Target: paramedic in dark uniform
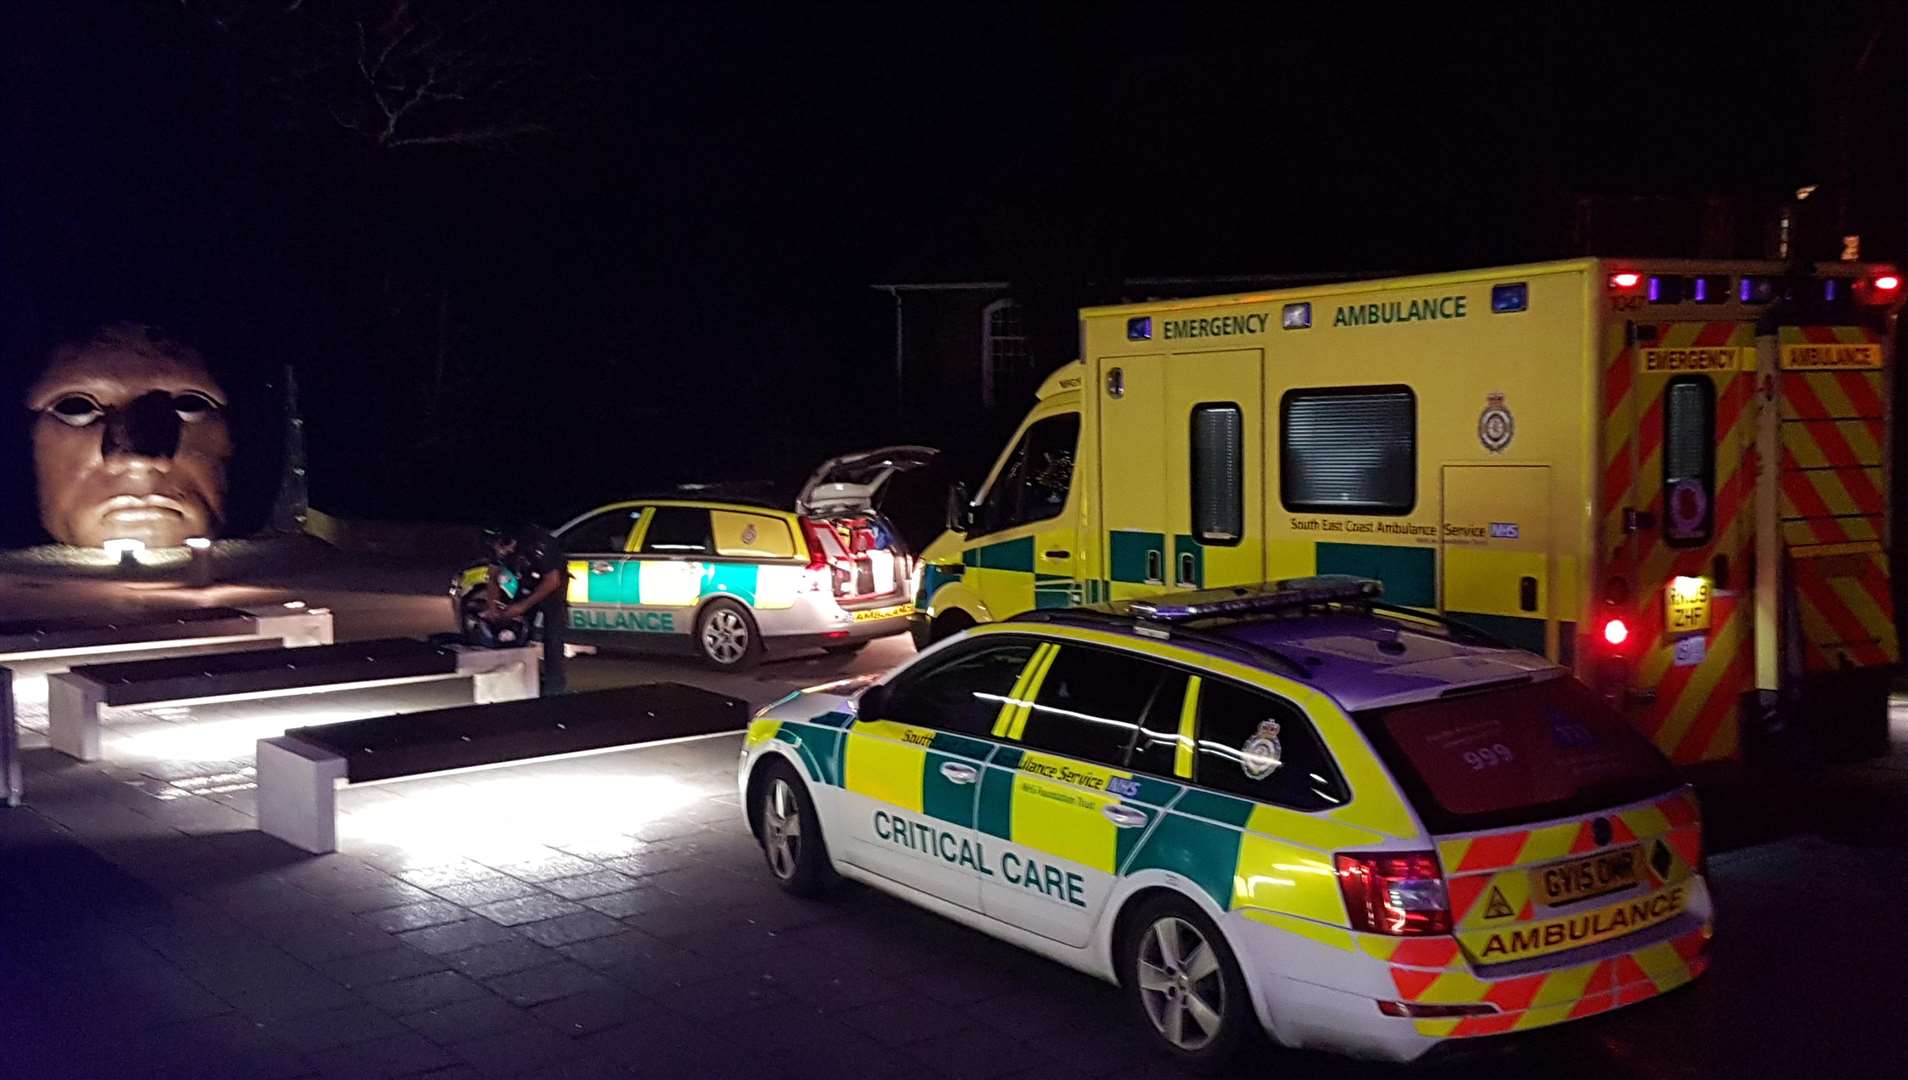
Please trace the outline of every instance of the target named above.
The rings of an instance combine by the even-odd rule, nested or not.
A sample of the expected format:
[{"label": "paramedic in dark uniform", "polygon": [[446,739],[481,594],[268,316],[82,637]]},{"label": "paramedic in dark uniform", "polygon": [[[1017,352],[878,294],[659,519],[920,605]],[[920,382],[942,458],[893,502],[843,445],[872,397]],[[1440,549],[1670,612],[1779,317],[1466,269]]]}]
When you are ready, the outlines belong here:
[{"label": "paramedic in dark uniform", "polygon": [[[543,644],[540,693],[545,696],[563,693],[566,687],[564,645],[567,622],[567,565],[559,541],[546,530],[532,525],[518,525],[491,533],[492,571],[487,593],[488,599],[485,621],[498,623],[525,618],[534,637],[539,637]],[[501,593],[499,567],[515,575],[518,581],[517,598],[506,604]]]}]

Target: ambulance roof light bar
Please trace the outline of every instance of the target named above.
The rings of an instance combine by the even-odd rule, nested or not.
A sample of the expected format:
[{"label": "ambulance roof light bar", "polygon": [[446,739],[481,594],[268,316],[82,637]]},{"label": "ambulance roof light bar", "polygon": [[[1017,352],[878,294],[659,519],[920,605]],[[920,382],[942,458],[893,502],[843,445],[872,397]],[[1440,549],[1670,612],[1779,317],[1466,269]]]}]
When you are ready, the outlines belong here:
[{"label": "ambulance roof light bar", "polygon": [[1130,601],[1126,606],[1131,613],[1155,622],[1174,623],[1213,617],[1278,613],[1329,603],[1349,603],[1377,600],[1382,594],[1382,585],[1379,581],[1348,575],[1320,575],[1311,577],[1287,579],[1260,586],[1214,590],[1181,598],[1164,597]]}]

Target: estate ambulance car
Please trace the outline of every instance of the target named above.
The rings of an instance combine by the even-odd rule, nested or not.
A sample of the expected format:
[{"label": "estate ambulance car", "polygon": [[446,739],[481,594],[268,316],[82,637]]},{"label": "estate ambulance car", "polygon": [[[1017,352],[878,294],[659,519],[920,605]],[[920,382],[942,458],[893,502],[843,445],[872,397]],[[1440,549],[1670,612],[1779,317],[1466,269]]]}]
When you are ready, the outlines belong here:
[{"label": "estate ambulance car", "polygon": [[1416,1059],[1444,1043],[1537,1028],[1631,1004],[1688,983],[1706,968],[1712,925],[1697,804],[1664,757],[1566,669],[1434,617],[1377,603],[1375,582],[1324,578],[1028,614],[943,641],[879,682],[852,681],[794,694],[757,715],[746,735],[739,776],[750,823],[779,882],[804,895],[842,874],[1119,985],[1161,1047],[1189,1067],[1217,1066],[1258,1023],[1281,1043],[1397,1060]]},{"label": "estate ambulance car", "polygon": [[924,552],[914,629],[920,642],[1024,611],[1314,573],[1348,573],[1380,578],[1396,603],[1443,612],[1555,660],[1593,682],[1678,764],[1735,757],[1749,736],[1799,728],[1838,752],[1874,752],[1885,746],[1887,677],[1898,658],[1887,553],[1892,338],[1903,288],[1896,270],[1857,263],[1824,264],[1797,278],[1775,263],[1586,260],[1083,311],[1082,359],[1057,371],[976,498],[951,498],[950,530]]},{"label": "estate ambulance car", "polygon": [[[875,638],[906,632],[912,608],[908,593],[913,560],[900,536],[875,507],[881,489],[894,474],[924,465],[938,453],[927,447],[901,446],[844,455],[825,462],[805,482],[792,512],[766,503],[668,498],[616,502],[582,514],[555,531],[568,559],[569,640],[615,647],[689,646],[710,666],[728,671],[750,667],[769,649],[781,651],[818,647],[834,652],[853,652]],[[450,585],[454,612],[465,635],[478,636],[488,565],[475,565],[462,570]]]}]

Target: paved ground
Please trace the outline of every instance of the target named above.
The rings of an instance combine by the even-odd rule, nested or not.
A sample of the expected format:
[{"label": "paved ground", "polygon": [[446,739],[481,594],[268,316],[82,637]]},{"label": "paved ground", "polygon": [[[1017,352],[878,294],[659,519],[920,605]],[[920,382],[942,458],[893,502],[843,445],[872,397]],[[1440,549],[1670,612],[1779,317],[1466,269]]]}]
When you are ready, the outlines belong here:
[{"label": "paved ground", "polygon": [[[0,813],[0,1078],[398,1076],[1127,1077],[1175,1075],[1146,1054],[1112,989],[861,888],[809,903],[774,890],[742,823],[733,788],[735,737],[347,792],[341,854],[309,858],[252,830],[246,737],[273,715],[227,707],[184,715],[116,717],[106,764],[82,766],[42,748],[28,750],[28,805]],[[1509,1052],[1434,1075],[1645,1077],[1894,1075],[1908,1060],[1891,1019],[1908,957],[1899,899],[1908,893],[1908,752],[1880,765],[1740,783],[1722,795],[1755,842],[1713,860],[1724,915],[1714,970],[1693,988],[1595,1022],[1554,1029]],[[344,637],[436,629],[441,598],[328,589]],[[889,641],[849,663],[815,657],[775,664],[715,686],[758,703],[842,671],[879,668],[906,655],[906,642]],[[575,678],[584,687],[702,676],[677,663],[584,657]],[[1395,1076],[1395,1070],[1260,1050],[1236,1075]],[[79,591],[98,603],[176,602],[183,594],[94,583]],[[64,593],[0,579],[0,598]],[[374,711],[394,701],[373,697],[325,707]],[[427,707],[434,691],[414,690],[400,707]],[[182,734],[208,726],[233,728],[218,739]]]}]

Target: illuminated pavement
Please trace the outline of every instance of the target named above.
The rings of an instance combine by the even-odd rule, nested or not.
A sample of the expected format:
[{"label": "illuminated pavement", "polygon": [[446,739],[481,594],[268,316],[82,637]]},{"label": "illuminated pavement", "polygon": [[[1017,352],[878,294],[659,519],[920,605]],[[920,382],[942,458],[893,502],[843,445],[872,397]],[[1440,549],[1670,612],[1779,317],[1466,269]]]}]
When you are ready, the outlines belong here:
[{"label": "illuminated pavement", "polygon": [[[339,855],[309,858],[252,830],[249,739],[274,726],[451,703],[463,692],[445,683],[274,702],[218,704],[155,715],[130,710],[109,719],[105,763],[81,766],[42,748],[28,751],[28,806],[0,814],[0,1077],[759,1076],[1136,1077],[1177,1075],[1147,1054],[1112,989],[860,888],[817,903],[788,898],[770,885],[733,793],[734,737],[345,791]],[[1715,858],[1723,915],[1715,969],[1694,988],[1602,1020],[1543,1033],[1512,1054],[1416,1075],[1590,1078],[1889,1075],[1903,1063],[1902,1042],[1887,1030],[1908,958],[1898,913],[1908,885],[1908,754],[1881,765],[1809,776],[1790,797],[1764,799],[1775,839]],[[763,703],[794,687],[899,661],[909,646],[893,639],[848,662],[817,657],[771,664],[748,676],[715,680],[680,662],[582,657],[572,679],[581,688],[681,678]],[[329,596],[343,636],[436,631],[442,600],[342,592]],[[1310,1055],[1268,1060],[1260,1050],[1237,1075],[1398,1076],[1399,1072]]]}]

